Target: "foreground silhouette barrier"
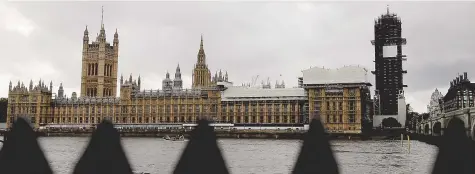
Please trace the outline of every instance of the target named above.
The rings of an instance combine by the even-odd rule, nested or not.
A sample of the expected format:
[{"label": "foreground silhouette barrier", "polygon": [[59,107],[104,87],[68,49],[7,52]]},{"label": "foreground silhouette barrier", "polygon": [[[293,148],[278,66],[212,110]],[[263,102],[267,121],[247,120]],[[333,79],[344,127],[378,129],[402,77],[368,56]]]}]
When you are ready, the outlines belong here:
[{"label": "foreground silhouette barrier", "polygon": [[[36,134],[27,122],[20,117],[13,125],[11,130],[6,136],[3,147],[0,151],[0,173],[11,174],[49,174],[53,173],[45,156],[38,143]],[[109,121],[103,121],[94,132],[86,149],[74,168],[74,174],[134,174],[120,142],[120,135]],[[229,174],[228,168],[217,143],[216,135],[207,120],[200,120],[196,129],[192,131],[188,143],[175,167],[174,174]],[[466,136],[463,121],[456,119],[450,122],[442,139],[438,144],[439,150],[432,173],[437,174],[467,174],[475,172],[474,166],[475,147],[472,141]],[[335,160],[331,146],[320,121],[313,119],[310,125],[310,129],[306,134],[298,157],[293,169],[292,174],[339,174],[337,161]]]}]

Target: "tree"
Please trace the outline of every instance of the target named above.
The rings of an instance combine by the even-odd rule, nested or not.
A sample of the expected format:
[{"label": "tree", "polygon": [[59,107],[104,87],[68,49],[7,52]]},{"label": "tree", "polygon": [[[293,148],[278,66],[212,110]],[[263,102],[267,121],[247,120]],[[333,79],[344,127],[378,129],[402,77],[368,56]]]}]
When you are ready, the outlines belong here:
[{"label": "tree", "polygon": [[394,118],[390,117],[388,118],[386,118],[382,120],[382,123],[383,127],[390,127],[388,128],[395,127],[399,127],[403,126]]}]

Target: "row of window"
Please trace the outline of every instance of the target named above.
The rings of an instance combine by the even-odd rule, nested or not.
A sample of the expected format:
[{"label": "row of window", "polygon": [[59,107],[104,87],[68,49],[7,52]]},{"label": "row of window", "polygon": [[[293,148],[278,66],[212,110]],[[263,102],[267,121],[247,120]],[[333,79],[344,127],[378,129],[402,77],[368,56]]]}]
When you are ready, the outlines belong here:
[{"label": "row of window", "polygon": [[[106,119],[111,120],[115,123],[190,123],[195,122],[197,118],[189,116],[188,117],[183,116],[179,117],[136,117],[103,117],[102,119]],[[254,117],[234,116],[226,117],[222,116],[220,120],[214,120],[217,122],[240,123],[302,123],[303,119],[298,117],[269,117],[271,116],[263,117],[264,116],[259,117],[255,116]],[[93,124],[102,122],[100,117],[70,117],[52,118],[48,118],[40,117],[38,121],[41,123],[74,124],[81,124],[85,123],[87,124],[91,123]],[[36,123],[35,117],[30,117],[31,123]],[[10,117],[10,123],[13,123],[14,117]]]},{"label": "row of window", "polygon": [[342,119],[344,119],[343,115],[326,115],[326,123],[355,123],[356,119],[355,121],[355,114],[349,114],[346,121],[344,120]]},{"label": "row of window", "polygon": [[[343,110],[343,103],[341,102],[331,102],[327,101],[326,104],[326,110]],[[348,110],[356,110],[356,106],[355,101],[349,101],[347,107]],[[320,108],[315,108],[316,110],[320,110]],[[316,106],[320,106],[317,104],[316,102]]]},{"label": "row of window", "polygon": [[[25,96],[21,96],[23,97],[19,97],[19,102],[26,102],[37,103],[37,101],[39,101],[45,103],[51,101],[47,98],[49,97],[37,96],[30,96],[32,97]],[[10,97],[9,99],[8,97],[9,103],[15,103],[17,101],[14,97]]]}]

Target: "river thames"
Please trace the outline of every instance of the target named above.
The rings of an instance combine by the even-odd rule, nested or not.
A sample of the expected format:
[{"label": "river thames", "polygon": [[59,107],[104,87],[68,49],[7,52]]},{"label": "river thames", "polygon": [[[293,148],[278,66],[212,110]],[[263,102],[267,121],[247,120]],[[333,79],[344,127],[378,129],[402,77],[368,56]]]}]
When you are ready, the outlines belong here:
[{"label": "river thames", "polygon": [[[336,140],[331,142],[334,151],[340,168],[340,172],[345,174],[362,173],[367,174],[396,173],[400,174],[407,173],[430,173],[437,153],[437,147],[416,141],[411,141],[411,149],[409,154],[406,140],[402,146],[400,141],[356,141]],[[278,173],[287,174],[291,172],[293,166],[301,145],[301,141],[297,140],[273,140],[251,139],[220,139],[219,144],[230,171],[234,174],[276,174]],[[167,141],[160,138],[123,138],[122,141],[124,148],[131,164],[135,172],[146,172],[156,174],[165,174],[172,173],[174,166],[187,142],[179,141]],[[81,155],[87,144],[89,139],[85,137],[40,137],[39,141],[54,172],[58,174],[67,174],[71,173],[77,160]]]}]

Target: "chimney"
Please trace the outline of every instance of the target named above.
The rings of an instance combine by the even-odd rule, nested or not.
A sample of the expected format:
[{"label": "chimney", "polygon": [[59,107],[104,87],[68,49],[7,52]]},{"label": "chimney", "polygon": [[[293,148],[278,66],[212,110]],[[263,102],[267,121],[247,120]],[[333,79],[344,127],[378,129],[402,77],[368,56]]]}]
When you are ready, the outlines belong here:
[{"label": "chimney", "polygon": [[468,80],[467,77],[467,72],[464,72],[464,80]]}]

